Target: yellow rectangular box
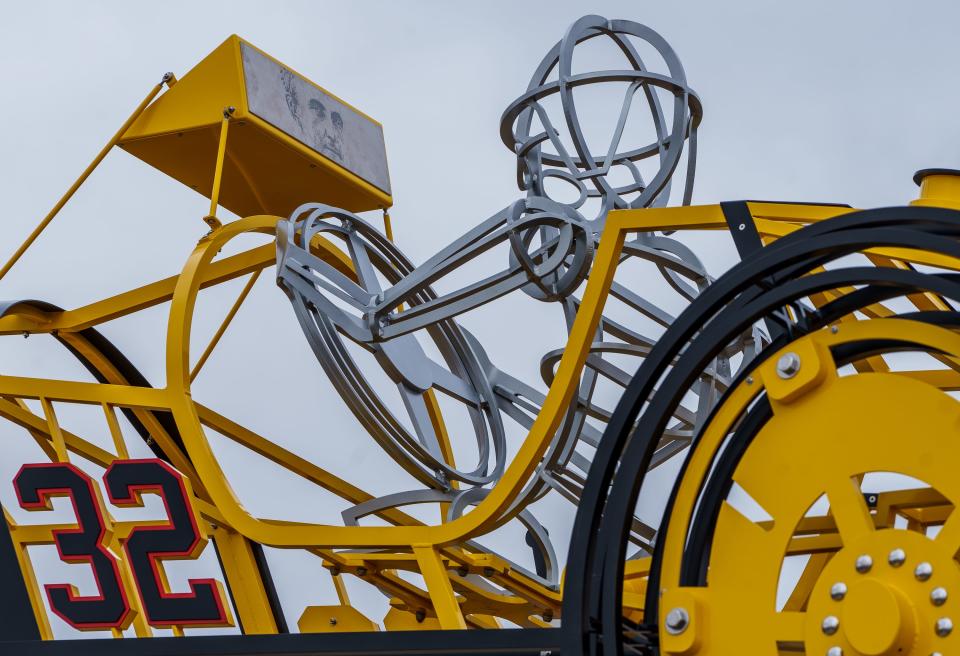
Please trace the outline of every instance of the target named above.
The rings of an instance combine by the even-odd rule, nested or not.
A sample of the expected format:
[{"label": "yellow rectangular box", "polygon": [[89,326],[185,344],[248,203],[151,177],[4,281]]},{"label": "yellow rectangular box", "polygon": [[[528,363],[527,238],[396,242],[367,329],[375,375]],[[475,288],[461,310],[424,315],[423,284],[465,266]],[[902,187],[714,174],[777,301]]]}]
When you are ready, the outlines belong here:
[{"label": "yellow rectangular box", "polygon": [[235,108],[229,129],[219,204],[240,216],[267,214],[285,216],[304,202],[322,202],[356,212],[391,207],[392,198],[382,125],[238,37],[234,34],[150,105],[124,135],[119,144],[121,148],[209,198],[212,190],[223,110],[229,106]]}]

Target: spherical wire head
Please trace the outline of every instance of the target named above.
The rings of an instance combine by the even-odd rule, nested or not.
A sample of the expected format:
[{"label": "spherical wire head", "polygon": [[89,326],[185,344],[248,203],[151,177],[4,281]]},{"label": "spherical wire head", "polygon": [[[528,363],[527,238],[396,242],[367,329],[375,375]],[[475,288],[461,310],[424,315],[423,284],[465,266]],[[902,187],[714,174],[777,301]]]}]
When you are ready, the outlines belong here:
[{"label": "spherical wire head", "polygon": [[[599,16],[585,16],[574,23],[560,42],[544,57],[531,79],[526,92],[508,106],[501,119],[501,139],[518,157],[518,184],[533,195],[545,195],[579,209],[589,197],[602,201],[596,218],[601,219],[613,207],[645,207],[665,205],[670,194],[671,180],[689,140],[685,205],[692,185],[695,131],[703,112],[699,100],[687,84],[684,69],[672,48],[658,33],[639,23],[624,20],[610,21]],[[577,101],[582,107],[604,105],[621,112],[606,130],[593,130],[594,126],[581,123]],[[610,46],[611,69],[581,68],[580,63],[586,57],[595,62],[603,46]],[[559,199],[555,185],[572,187],[575,198]],[[635,135],[635,124],[643,120],[651,128]],[[611,90],[603,100],[596,93]],[[590,49],[590,55],[575,54],[581,52]],[[601,140],[587,138],[602,134]],[[545,186],[550,180],[551,192]]]},{"label": "spherical wire head", "polygon": [[855,562],[855,567],[856,571],[862,574],[863,573],[869,572],[872,567],[873,563],[872,557],[867,554],[863,554],[858,557]]},{"label": "spherical wire head", "polygon": [[933,566],[928,562],[922,562],[916,566],[914,572],[915,578],[920,581],[926,581],[933,575]]},{"label": "spherical wire head", "polygon": [[839,601],[845,598],[848,589],[846,584],[842,582],[837,582],[831,586],[830,593],[831,598],[836,601]]},{"label": "spherical wire head", "polygon": [[841,647],[837,646],[832,646],[827,650],[826,655],[829,656],[843,656],[843,651]]}]

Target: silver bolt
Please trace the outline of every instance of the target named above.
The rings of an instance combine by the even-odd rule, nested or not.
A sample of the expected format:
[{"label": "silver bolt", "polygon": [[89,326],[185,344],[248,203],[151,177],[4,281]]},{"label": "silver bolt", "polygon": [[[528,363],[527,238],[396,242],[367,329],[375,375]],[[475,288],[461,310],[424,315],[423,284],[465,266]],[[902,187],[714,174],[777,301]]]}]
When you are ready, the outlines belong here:
[{"label": "silver bolt", "polygon": [[843,652],[842,648],[838,646],[834,646],[829,648],[826,652],[827,656],[842,656]]},{"label": "silver bolt", "polygon": [[776,368],[778,376],[784,379],[790,379],[796,375],[800,368],[800,357],[795,353],[789,352],[781,356],[778,361]]},{"label": "silver bolt", "polygon": [[933,652],[929,655],[932,656],[941,656],[943,655],[939,652]]},{"label": "silver bolt", "polygon": [[952,619],[944,617],[937,620],[935,627],[936,634],[940,637],[947,637],[952,632],[953,626]]},{"label": "silver bolt", "polygon": [[845,583],[841,582],[837,582],[831,587],[830,591],[830,595],[832,599],[836,601],[840,601],[844,599],[847,592],[847,587]]},{"label": "silver bolt", "polygon": [[942,587],[937,587],[932,590],[930,594],[931,601],[935,606],[939,606],[943,605],[946,601],[948,597],[948,593],[946,589]]},{"label": "silver bolt", "polygon": [[745,230],[745,226],[746,227],[744,223],[740,223],[742,224],[739,224],[738,229],[741,231]]},{"label": "silver bolt", "polygon": [[690,621],[689,614],[686,609],[680,607],[669,610],[665,620],[665,624],[667,632],[673,635],[678,635],[684,632],[688,626]]},{"label": "silver bolt", "polygon": [[746,380],[746,382],[748,385],[752,385],[754,381],[753,377],[752,376],[748,376]]},{"label": "silver bolt", "polygon": [[855,563],[855,567],[858,572],[862,574],[869,572],[871,570],[873,563],[871,556],[864,554],[857,558]]},{"label": "silver bolt", "polygon": [[903,549],[897,548],[891,551],[888,556],[888,561],[891,566],[896,567],[900,567],[905,561],[906,555]]},{"label": "silver bolt", "polygon": [[929,562],[923,562],[918,564],[914,571],[914,574],[917,580],[922,581],[927,581],[932,576],[933,568]]},{"label": "silver bolt", "polygon": [[834,635],[838,630],[840,623],[838,618],[832,615],[824,618],[821,624],[822,631],[826,635]]},{"label": "silver bolt", "polygon": [[837,334],[839,331],[839,327],[835,325],[831,326],[830,330],[832,334]]}]

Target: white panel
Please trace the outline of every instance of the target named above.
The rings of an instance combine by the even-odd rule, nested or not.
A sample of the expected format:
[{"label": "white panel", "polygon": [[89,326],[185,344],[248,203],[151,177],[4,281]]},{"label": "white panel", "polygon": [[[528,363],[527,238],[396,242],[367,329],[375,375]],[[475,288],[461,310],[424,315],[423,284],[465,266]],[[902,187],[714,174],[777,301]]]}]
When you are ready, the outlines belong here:
[{"label": "white panel", "polygon": [[241,47],[249,110],[253,113],[298,141],[331,160],[388,194],[391,192],[382,127],[331,96],[312,83],[280,65],[243,42]]}]

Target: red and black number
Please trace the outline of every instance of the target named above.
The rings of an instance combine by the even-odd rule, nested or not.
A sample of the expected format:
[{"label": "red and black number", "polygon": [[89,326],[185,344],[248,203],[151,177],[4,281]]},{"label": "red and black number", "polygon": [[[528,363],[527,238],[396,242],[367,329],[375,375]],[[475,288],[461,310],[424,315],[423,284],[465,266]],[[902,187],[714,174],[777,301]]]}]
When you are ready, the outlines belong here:
[{"label": "red and black number", "polygon": [[107,533],[102,505],[93,480],[85,473],[70,463],[25,464],[14,478],[14,485],[20,506],[28,510],[50,510],[52,497],[63,496],[71,499],[77,521],[77,528],[54,530],[53,537],[61,560],[68,563],[88,563],[92,570],[99,594],[95,596],[80,596],[74,586],[66,584],[47,584],[45,588],[51,610],[74,628],[88,630],[111,628],[125,629],[132,620],[132,613],[121,582],[116,557],[106,548]]},{"label": "red and black number", "polygon": [[138,588],[148,623],[153,626],[227,626],[231,624],[222,591],[215,579],[189,579],[190,592],[174,593],[168,591],[160,560],[168,559],[192,559],[197,557],[206,543],[199,530],[183,477],[167,463],[158,459],[115,461],[103,476],[110,502],[118,506],[142,506],[141,495],[146,492],[156,493],[162,498],[167,514],[167,524],[139,526],[132,530],[123,545]]}]

